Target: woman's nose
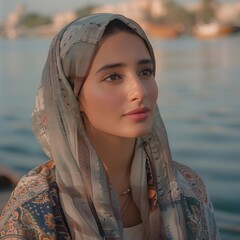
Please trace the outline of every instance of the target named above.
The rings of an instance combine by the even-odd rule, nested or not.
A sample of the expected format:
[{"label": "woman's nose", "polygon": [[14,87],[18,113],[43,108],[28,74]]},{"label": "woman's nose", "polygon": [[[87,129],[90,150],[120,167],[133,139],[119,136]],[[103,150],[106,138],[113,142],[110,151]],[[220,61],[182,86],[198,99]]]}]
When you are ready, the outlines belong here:
[{"label": "woman's nose", "polygon": [[143,80],[141,79],[136,75],[132,76],[131,76],[129,80],[129,89],[128,89],[130,101],[138,101],[140,102],[146,97],[147,93],[147,89],[145,87]]}]

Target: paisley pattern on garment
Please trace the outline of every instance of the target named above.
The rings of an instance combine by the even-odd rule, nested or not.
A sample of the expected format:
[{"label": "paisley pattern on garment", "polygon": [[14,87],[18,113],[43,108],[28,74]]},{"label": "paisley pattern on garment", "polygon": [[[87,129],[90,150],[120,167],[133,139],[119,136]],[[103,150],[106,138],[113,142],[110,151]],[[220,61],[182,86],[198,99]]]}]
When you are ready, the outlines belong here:
[{"label": "paisley pattern on garment", "polygon": [[55,166],[53,161],[49,161],[41,166],[25,175],[18,184],[3,211],[0,220],[0,239],[42,239],[64,239],[68,240],[71,239],[67,224],[62,210],[59,198],[57,184],[56,185]]}]

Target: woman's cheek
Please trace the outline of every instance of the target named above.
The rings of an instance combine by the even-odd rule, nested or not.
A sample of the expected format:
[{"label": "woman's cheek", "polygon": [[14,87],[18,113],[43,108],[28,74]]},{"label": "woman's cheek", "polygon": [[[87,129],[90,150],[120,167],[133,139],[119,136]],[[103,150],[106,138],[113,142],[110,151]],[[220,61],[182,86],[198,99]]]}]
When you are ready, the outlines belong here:
[{"label": "woman's cheek", "polygon": [[149,95],[152,101],[155,102],[157,101],[158,95],[158,87],[155,80],[153,80],[152,83],[148,89]]},{"label": "woman's cheek", "polygon": [[106,92],[99,92],[95,94],[94,101],[95,103],[93,104],[97,107],[98,106],[101,110],[106,111],[114,111],[117,107],[118,109],[123,102],[123,99],[119,94],[114,92],[115,91],[110,92],[108,91]]}]

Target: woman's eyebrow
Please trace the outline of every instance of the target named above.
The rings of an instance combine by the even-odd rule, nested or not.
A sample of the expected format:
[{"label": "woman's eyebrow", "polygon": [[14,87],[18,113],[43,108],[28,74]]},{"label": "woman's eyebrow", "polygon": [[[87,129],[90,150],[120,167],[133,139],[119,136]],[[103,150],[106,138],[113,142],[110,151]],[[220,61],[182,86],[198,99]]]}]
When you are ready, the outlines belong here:
[{"label": "woman's eyebrow", "polygon": [[120,63],[116,63],[114,64],[107,64],[101,67],[96,73],[96,74],[107,69],[110,69],[120,67],[124,67],[128,64]]},{"label": "woman's eyebrow", "polygon": [[140,60],[137,65],[144,65],[149,64],[153,64],[153,61],[150,59],[142,59],[144,60]]},{"label": "woman's eyebrow", "polygon": [[[96,73],[97,75],[100,72],[105,70],[108,69],[123,67],[125,67],[128,65],[125,63],[116,63],[112,64],[107,64],[101,67]],[[138,66],[140,65],[153,64],[152,60],[150,59],[144,59],[140,60],[137,64]]]}]

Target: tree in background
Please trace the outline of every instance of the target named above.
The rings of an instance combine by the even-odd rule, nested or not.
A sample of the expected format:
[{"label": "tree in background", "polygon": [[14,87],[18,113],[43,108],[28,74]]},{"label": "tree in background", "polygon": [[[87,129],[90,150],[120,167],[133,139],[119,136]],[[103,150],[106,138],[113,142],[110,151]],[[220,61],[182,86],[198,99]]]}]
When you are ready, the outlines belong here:
[{"label": "tree in background", "polygon": [[20,21],[19,24],[20,26],[24,26],[30,28],[38,27],[38,26],[51,24],[52,22],[52,21],[50,17],[46,17],[35,13],[31,13],[31,14],[24,15]]},{"label": "tree in background", "polygon": [[215,0],[201,0],[202,2],[200,10],[196,13],[196,18],[197,22],[201,22],[206,24],[211,22],[214,21],[216,16],[215,15],[216,4]]}]

